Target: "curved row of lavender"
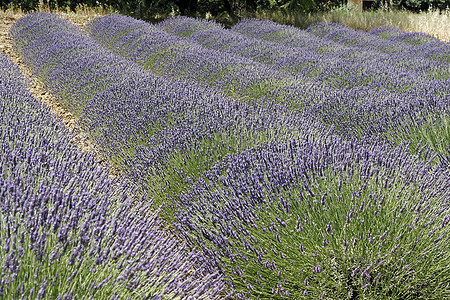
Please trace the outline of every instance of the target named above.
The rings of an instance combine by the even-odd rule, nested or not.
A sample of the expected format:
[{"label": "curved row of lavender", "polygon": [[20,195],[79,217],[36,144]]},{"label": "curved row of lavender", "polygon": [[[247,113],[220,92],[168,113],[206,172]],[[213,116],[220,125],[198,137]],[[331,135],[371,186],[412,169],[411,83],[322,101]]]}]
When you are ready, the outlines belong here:
[{"label": "curved row of lavender", "polygon": [[[201,21],[184,17],[179,17],[166,20],[160,24],[166,31],[182,36],[189,32],[189,37],[210,48],[240,55],[273,65],[280,69],[295,74],[301,74],[310,77],[318,78],[329,85],[339,88],[351,88],[357,86],[365,86],[376,89],[383,88],[392,91],[405,91],[410,92],[416,89],[432,89],[436,85],[442,86],[441,79],[448,78],[449,73],[448,66],[436,61],[422,58],[415,55],[407,55],[403,52],[396,55],[383,53],[376,49],[368,49],[355,45],[351,46],[336,42],[330,45],[325,38],[320,38],[295,28],[288,31],[283,29],[288,26],[278,28],[276,23],[257,20],[243,20],[230,30],[197,26]],[[283,43],[275,43],[279,40],[265,31],[266,26],[275,33],[284,34],[287,41],[296,40],[298,36],[297,31],[302,32],[304,36],[300,37],[297,46]],[[197,31],[186,29],[192,26]],[[305,42],[309,36],[311,42]],[[387,42],[383,39],[378,39],[382,42]],[[385,48],[393,45],[384,45]],[[440,89],[435,89],[438,93]]]},{"label": "curved row of lavender", "polygon": [[[299,298],[322,299],[381,297],[396,299],[441,298],[446,296],[447,271],[445,245],[448,232],[448,221],[450,189],[448,168],[431,167],[434,155],[423,147],[419,152],[421,158],[409,156],[407,147],[403,146],[393,150],[386,144],[376,143],[371,149],[338,139],[326,142],[311,144],[305,141],[266,144],[226,158],[212,167],[193,189],[181,194],[178,204],[179,213],[177,217],[179,230],[192,245],[199,245],[217,266],[224,270],[238,298]],[[122,21],[123,28],[146,25],[142,22],[116,16],[103,18]],[[116,45],[104,32],[108,32],[108,26],[100,27],[101,22],[97,20],[96,34]],[[196,30],[209,25],[207,21],[195,20]],[[407,99],[398,99],[404,106]],[[435,279],[435,274],[442,274],[440,278]],[[417,238],[426,233],[426,238]]]},{"label": "curved row of lavender", "polygon": [[[345,45],[351,47],[355,47],[361,50],[376,51],[392,55],[401,55],[397,58],[406,57],[419,57],[423,59],[438,60],[436,61],[448,60],[449,52],[449,46],[447,42],[436,41],[427,45],[417,45],[406,43],[402,41],[388,40],[372,34],[359,30],[355,30],[339,23],[317,23],[312,25],[306,30],[301,30],[292,26],[278,24],[268,20],[247,19],[234,26],[232,30],[240,32],[246,35],[262,39],[276,42],[291,46],[303,48],[305,47],[320,50],[320,43],[339,45]],[[320,42],[313,43],[312,46],[306,43],[310,35],[315,36]],[[324,50],[329,50],[327,46]]]},{"label": "curved row of lavender", "polygon": [[145,67],[158,75],[170,78],[179,77],[222,89],[226,91],[228,95],[243,98],[257,97],[266,94],[268,90],[274,90],[287,80],[288,75],[249,59],[205,48],[190,39],[182,38],[169,34],[159,27],[130,17],[119,15],[110,15],[94,19],[85,28],[92,38],[110,50]]},{"label": "curved row of lavender", "polygon": [[253,148],[231,156],[213,166],[193,188],[180,196],[179,213],[177,217],[179,230],[191,244],[198,245],[225,274],[237,299],[447,299],[449,295],[450,269],[449,265],[450,169],[434,166],[427,152],[413,157],[404,145],[393,149],[382,143],[367,147],[337,138],[309,143],[303,140],[292,140],[287,143],[271,143]]},{"label": "curved row of lavender", "polygon": [[108,15],[93,19],[87,26],[87,30],[90,36],[106,48],[149,69],[154,73],[170,79],[180,77],[208,86],[220,88],[230,95],[250,103],[255,102],[277,102],[290,107],[307,107],[317,103],[327,102],[327,95],[336,93],[335,89],[328,88],[316,80],[311,80],[299,75],[294,77],[270,67],[239,56],[205,48],[190,39],[168,34],[159,27],[131,17],[119,15]]},{"label": "curved row of lavender", "polygon": [[[334,299],[338,297],[376,296],[381,295],[396,299],[418,297],[430,297],[438,299],[445,293],[445,280],[432,280],[434,272],[446,272],[445,259],[436,261],[427,258],[433,265],[426,273],[419,263],[414,266],[423,273],[412,279],[412,264],[432,239],[432,234],[420,245],[400,268],[394,263],[397,254],[389,254],[393,247],[400,247],[397,227],[388,232],[384,223],[392,211],[406,209],[398,204],[407,199],[412,202],[427,201],[434,209],[444,203],[445,210],[425,214],[428,222],[436,217],[443,223],[435,222],[440,234],[447,231],[438,227],[447,222],[449,189],[449,176],[446,169],[432,168],[408,155],[405,146],[392,151],[387,145],[378,144],[370,150],[338,139],[320,146],[312,145],[303,141],[286,146],[280,142],[259,147],[231,156],[213,166],[197,186],[181,196],[177,206],[180,212],[177,216],[180,232],[194,245],[199,245],[227,275],[238,297],[260,297],[265,298],[302,297],[314,299],[321,297]],[[372,247],[350,247],[353,253],[349,255],[341,250],[324,272],[325,259],[336,253],[336,247],[322,253],[310,252],[306,259],[300,259],[299,249],[309,246],[315,250],[331,242],[320,233],[321,229],[336,227],[340,234],[333,242],[334,246],[345,242],[344,229],[349,235],[349,243],[354,243],[361,238],[361,229],[358,223],[350,230],[345,230],[346,217],[331,220],[330,216],[350,216],[364,210],[364,202],[373,197],[380,197],[376,205],[384,208],[377,211],[373,209],[363,217],[370,218],[370,213],[375,213],[374,222],[366,221],[369,227],[363,234],[369,234],[369,239],[388,240],[387,245],[371,257],[357,261],[362,253],[380,247],[380,241]],[[346,202],[337,204],[324,215],[315,215],[313,221],[316,225],[320,221],[324,227],[312,233],[315,237],[307,242],[305,237],[298,237],[296,248],[292,250],[294,223],[308,206],[296,207],[295,213],[290,210],[299,197],[308,197],[308,187],[313,194],[317,193],[315,184],[309,185],[307,176],[314,176],[323,190],[315,199],[309,199],[310,203],[325,203],[323,192],[330,192],[330,197],[345,198]],[[134,19],[115,16],[101,19],[122,21],[123,29],[146,25]],[[349,171],[348,182],[341,181],[346,193],[338,189],[339,175],[327,169]],[[97,20],[96,35],[103,36],[111,43],[106,25]],[[405,282],[399,285],[388,281],[392,271],[396,271]],[[427,194],[413,193],[414,184],[436,192]],[[390,195],[391,190],[408,190],[415,195],[410,197],[401,193]],[[276,233],[286,226],[287,218],[291,221],[290,228],[281,235]],[[339,283],[329,281],[330,273],[340,279]],[[376,259],[387,261],[373,268]],[[411,220],[415,215],[410,213],[401,220]],[[429,162],[431,152],[427,152],[422,155]],[[305,196],[298,196],[299,187],[304,189]],[[420,290],[420,284],[427,284],[429,289]],[[117,35],[113,33],[114,41],[111,47],[115,48]],[[418,229],[411,236],[419,234],[424,229]],[[433,249],[440,254],[442,250],[437,246]],[[408,238],[404,240],[403,248],[407,247]],[[339,269],[334,271],[338,262],[342,264]],[[418,174],[422,174],[421,178],[413,178]],[[386,185],[378,185],[383,179]],[[411,181],[405,182],[403,175]],[[384,203],[383,195],[389,199]],[[198,19],[199,27],[204,24]],[[405,225],[398,221],[398,227]],[[321,279],[316,273],[322,273]],[[435,243],[443,243],[442,239]]]},{"label": "curved row of lavender", "polygon": [[[260,97],[265,99],[286,100],[304,105],[323,100],[326,95],[336,94],[335,89],[326,87],[321,81],[335,81],[335,78],[348,77],[347,81],[358,86],[357,66],[340,61],[335,61],[335,56],[320,56],[308,52],[300,54],[295,48],[283,47],[279,45],[249,38],[225,29],[210,31],[201,31],[193,34],[191,38],[211,49],[200,47],[190,39],[174,36],[161,31],[160,27],[129,17],[118,15],[110,15],[95,18],[88,26],[90,36],[107,48],[137,63],[150,68],[159,75],[188,78],[209,85],[224,87],[224,79],[232,85],[226,85],[225,90],[232,94],[238,93],[241,99]],[[377,89],[385,82],[390,86],[403,87],[402,93],[407,93],[410,98],[414,93],[416,97],[424,97],[424,90],[429,95],[442,94],[446,87],[445,82],[438,80],[431,81],[414,73],[399,74],[391,70],[377,68],[377,73],[370,69],[364,71],[373,74],[385,74],[393,78],[377,80],[375,85]],[[270,67],[258,64],[242,73],[242,49],[249,58],[260,60],[259,51],[263,52],[264,57],[272,56]],[[168,20],[162,23],[172,27],[177,24],[177,34],[185,33],[187,26],[195,27],[197,23],[202,24],[201,20],[182,17]],[[311,65],[307,68],[321,80],[304,78],[304,72],[295,72],[295,77],[291,78],[282,71],[286,69],[302,69],[307,60]],[[417,78],[426,85],[419,88],[405,87],[414,84]],[[281,73],[274,72],[273,67],[280,69]],[[342,82],[335,83],[342,89]],[[380,94],[377,98],[383,99],[384,95]],[[248,65],[250,60],[244,60]],[[390,64],[383,65],[392,68]],[[274,80],[268,80],[272,75]],[[248,85],[249,80],[253,83]],[[317,68],[320,62],[321,67]]]},{"label": "curved row of lavender", "polygon": [[[392,72],[398,96],[400,101],[395,104],[396,107],[403,106],[405,115],[411,115],[406,122],[394,122],[399,130],[387,130],[388,139],[397,140],[405,138],[412,141],[415,146],[425,143],[439,152],[447,163],[450,161],[450,96],[450,78],[449,74],[450,66],[450,43],[434,40],[417,45],[395,40],[387,40],[370,33],[351,29],[342,24],[324,23],[318,23],[311,26],[305,31],[299,29],[292,26],[281,25],[274,22],[252,19],[242,21],[231,29],[248,36],[270,41],[275,41],[284,45],[302,48],[309,47],[306,41],[308,34],[314,34],[326,44],[333,42],[347,46],[351,45],[354,55],[360,55],[363,59],[368,51],[385,53],[375,65],[382,71],[384,66],[388,64],[394,66]],[[415,69],[418,80],[425,83],[422,87],[417,86],[413,89],[403,88],[408,86],[409,72],[398,72],[405,67]],[[392,111],[389,106],[381,105],[387,115]],[[421,73],[429,74],[436,79],[431,80]],[[368,55],[369,65],[378,61],[376,60],[370,61],[370,55]],[[414,107],[421,107],[420,109],[414,112]],[[427,108],[422,108],[423,103]],[[432,117],[426,117],[427,113]]]},{"label": "curved row of lavender", "polygon": [[[307,115],[314,116],[327,124],[333,124],[340,134],[351,138],[358,136],[364,139],[379,135],[398,144],[403,140],[413,140],[411,149],[415,150],[421,141],[433,147],[448,161],[450,150],[445,141],[449,133],[445,130],[448,119],[449,99],[445,95],[450,85],[446,85],[444,80],[431,81],[422,76],[421,81],[434,87],[430,89],[421,89],[407,90],[396,93],[365,87],[357,87],[341,90],[325,86],[318,81],[313,81],[317,83],[305,90],[304,83],[281,86],[275,91],[266,90],[263,99],[284,99],[280,102],[292,108],[301,108]],[[129,17],[116,15],[95,18],[89,25],[89,34],[103,45],[143,65],[154,64],[153,58],[157,56],[169,61],[177,60],[178,54],[161,49],[175,49],[187,41],[192,44],[191,40],[161,33],[157,26]],[[189,34],[191,38],[204,45],[218,51],[231,52],[234,56],[242,54],[262,62],[270,56],[271,64],[284,64],[286,60],[277,56],[287,50],[294,59],[290,62],[295,66],[301,63],[296,59],[300,57],[293,47],[285,47],[278,44],[252,39],[223,28],[215,22],[183,17],[165,20],[160,26],[172,32],[183,36]],[[197,63],[209,51],[197,47],[186,55],[197,58],[190,63],[180,63],[186,74],[196,74],[203,70]],[[202,63],[210,67],[209,72],[216,74],[221,73],[222,68],[211,59]],[[405,78],[393,72],[384,72],[396,77],[399,86],[407,84],[411,76]],[[181,67],[171,64],[165,66],[174,69],[167,76],[174,76]],[[353,73],[352,65],[341,65],[346,72]],[[318,60],[317,56],[305,54],[309,59]],[[200,74],[198,81],[205,82]],[[329,57],[324,63],[333,59]],[[405,128],[401,132],[397,128]]]},{"label": "curved row of lavender", "polygon": [[17,50],[36,75],[42,79],[58,100],[74,113],[80,115],[80,124],[104,154],[134,181],[151,191],[156,203],[166,202],[170,205],[170,199],[188,186],[197,177],[213,163],[224,156],[273,139],[285,139],[290,137],[323,134],[326,130],[314,120],[302,117],[299,113],[289,111],[283,106],[267,103],[249,105],[225,96],[220,91],[182,80],[162,78],[100,46],[84,34],[74,25],[52,14],[41,13],[28,15],[15,23],[11,30],[11,35]]},{"label": "curved row of lavender", "polygon": [[426,44],[431,44],[434,46],[442,46],[442,42],[438,39],[430,35],[424,33],[414,32],[406,32],[397,28],[382,26],[383,27],[378,27],[370,30],[369,33],[389,40],[407,43],[412,45],[416,45],[420,46]]},{"label": "curved row of lavender", "polygon": [[49,109],[36,100],[27,89],[29,84],[17,66],[0,52],[0,268],[0,299],[102,299],[185,298],[190,296],[196,299],[218,297],[223,291],[224,284],[222,278],[205,267],[203,257],[197,252],[188,250],[187,246],[163,230],[164,225],[156,211],[150,214],[149,205],[144,198],[130,195],[136,194],[130,182],[109,179],[107,168],[100,168],[91,153],[82,153],[71,140],[72,136],[61,121],[52,115]]},{"label": "curved row of lavender", "polygon": [[373,30],[368,34],[361,30],[352,29],[342,24],[336,23],[318,23],[309,27],[307,31],[325,39],[333,40],[340,43],[356,45],[359,49],[377,49],[382,52],[394,54],[402,53],[408,56],[415,57],[419,56],[421,59],[442,60],[448,63],[450,59],[450,47],[449,43],[441,41],[431,36],[421,33],[399,33],[397,29],[395,36],[391,35],[389,39],[385,39],[376,33],[381,32],[386,30],[382,28]]}]

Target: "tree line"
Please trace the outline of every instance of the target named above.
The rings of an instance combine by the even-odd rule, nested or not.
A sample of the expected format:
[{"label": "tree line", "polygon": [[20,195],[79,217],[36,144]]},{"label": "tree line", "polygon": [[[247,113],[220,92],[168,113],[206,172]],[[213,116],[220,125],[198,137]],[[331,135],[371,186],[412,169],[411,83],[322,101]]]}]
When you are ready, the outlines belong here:
[{"label": "tree line", "polygon": [[[348,0],[80,0],[0,0],[0,7],[4,10],[8,8],[12,8],[21,9],[26,12],[34,11],[43,6],[52,10],[57,9],[64,9],[68,8],[74,11],[78,5],[84,5],[90,7],[96,7],[101,6],[113,9],[121,13],[142,18],[148,17],[152,14],[159,14],[163,15],[176,14],[191,16],[203,16],[207,13],[214,17],[226,13],[233,18],[244,12],[248,13],[265,10],[287,12],[303,12],[305,13],[329,10],[346,4]],[[447,0],[392,0],[392,4],[393,8],[404,9],[415,11],[423,11],[433,8],[443,10],[447,9],[449,4]],[[386,2],[386,0],[377,0],[373,8],[381,8]]]}]

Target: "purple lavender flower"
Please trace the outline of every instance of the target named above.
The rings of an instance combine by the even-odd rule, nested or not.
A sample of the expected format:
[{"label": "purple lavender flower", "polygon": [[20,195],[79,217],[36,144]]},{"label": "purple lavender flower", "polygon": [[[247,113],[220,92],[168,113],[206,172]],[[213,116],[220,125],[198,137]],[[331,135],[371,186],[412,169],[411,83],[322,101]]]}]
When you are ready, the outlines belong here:
[{"label": "purple lavender flower", "polygon": [[[324,122],[333,125],[350,139],[356,136],[371,140],[376,136],[380,136],[396,143],[414,138],[413,147],[421,141],[416,132],[421,132],[431,124],[429,135],[438,133],[439,137],[421,138],[436,141],[428,144],[440,153],[446,165],[449,157],[445,130],[448,117],[449,70],[447,62],[426,57],[418,56],[415,49],[410,49],[407,44],[390,42],[367,33],[353,30],[337,24],[316,24],[306,31],[290,26],[280,25],[270,21],[244,20],[229,30],[216,26],[212,29],[201,25],[201,21],[191,18],[169,18],[158,26],[171,33],[180,34],[177,28],[191,28],[189,37],[208,48],[253,59],[279,68],[283,70],[309,76],[317,76],[313,87],[309,88],[307,93],[313,99],[302,98],[305,103],[300,107],[308,109],[308,114],[321,117]],[[298,82],[304,82],[305,78],[300,78],[289,86],[281,86],[276,92],[281,99],[297,99],[299,94]]]},{"label": "purple lavender flower", "polygon": [[[244,98],[258,96],[263,97],[269,93],[265,90],[275,90],[278,86],[278,82],[284,80],[285,74],[274,70],[252,60],[206,48],[189,39],[177,37],[164,31],[158,26],[128,17],[119,15],[106,15],[108,16],[97,17],[88,24],[87,29],[91,37],[107,48],[151,70],[152,72],[167,78],[178,77],[210,86],[214,86],[226,91],[231,96],[238,96]],[[262,95],[251,95],[257,88],[262,90]]]},{"label": "purple lavender flower", "polygon": [[[108,167],[99,167],[92,153],[82,153],[71,140],[73,134],[69,133],[61,121],[50,113],[49,109],[36,100],[27,89],[29,83],[11,61],[1,54],[0,59],[0,221],[1,225],[0,256],[2,260],[2,276],[0,286],[3,294],[19,298],[45,298],[51,295],[61,298],[88,297],[86,289],[74,290],[69,282],[85,280],[88,272],[90,280],[102,283],[92,293],[112,296],[116,294],[129,295],[152,286],[155,290],[155,295],[165,295],[167,291],[160,277],[153,277],[156,271],[171,277],[181,287],[173,291],[190,295],[199,288],[212,297],[222,293],[223,287],[222,276],[204,266],[204,258],[196,251],[189,251],[184,244],[163,230],[164,224],[157,212],[150,213],[150,205],[143,196],[138,196],[136,187],[130,182],[123,179],[109,179]],[[130,281],[119,281],[124,272],[115,268],[119,260],[126,260],[128,269],[141,279],[139,283],[129,286]],[[114,227],[124,228],[120,235],[112,234]],[[27,18],[39,18],[48,14],[35,14]],[[121,252],[113,258],[109,253]],[[90,268],[97,263],[99,268]],[[205,280],[205,274],[211,275]]]},{"label": "purple lavender flower", "polygon": [[[448,172],[438,166],[433,171],[435,176],[417,176],[423,168],[430,170],[426,162],[421,162],[409,154],[406,148],[392,149],[389,145],[380,143],[370,146],[345,141],[339,138],[322,141],[318,138],[313,142],[302,140],[297,142],[273,143],[255,147],[229,157],[224,161],[217,163],[208,174],[208,182],[201,180],[188,193],[180,195],[178,221],[182,236],[188,237],[196,236],[198,240],[190,239],[194,244],[206,250],[213,247],[215,255],[210,257],[212,263],[220,267],[232,280],[233,288],[239,291],[248,291],[247,284],[241,284],[243,278],[248,279],[255,270],[263,269],[265,277],[257,279],[261,284],[253,284],[253,295],[263,292],[272,293],[263,287],[281,276],[290,284],[282,285],[294,297],[300,293],[298,287],[300,283],[307,285],[310,298],[319,297],[324,291],[329,295],[337,292],[329,283],[330,276],[336,279],[340,276],[352,284],[353,293],[362,290],[375,293],[389,293],[388,289],[378,289],[379,284],[367,284],[381,278],[390,278],[386,270],[391,267],[410,280],[414,280],[404,266],[410,264],[415,271],[420,261],[411,257],[423,256],[422,250],[410,247],[417,231],[427,234],[430,230],[422,227],[403,232],[402,238],[396,240],[399,235],[395,229],[402,230],[402,224],[391,223],[397,216],[391,214],[399,204],[405,202],[403,189],[418,191],[417,185],[425,187],[420,194],[408,194],[407,199],[415,203],[425,200],[432,207],[447,202],[445,211],[449,211],[447,200],[450,192]],[[234,274],[225,262],[245,255],[246,259],[242,261],[241,274]],[[425,218],[438,218],[433,227],[437,231],[446,216],[444,212],[438,214],[427,211],[422,212]],[[384,186],[384,179],[388,173],[401,181],[398,191],[392,194],[392,188],[395,184]],[[319,188],[332,194],[328,210],[323,210],[320,200],[324,194],[316,192]],[[251,189],[256,189],[266,199],[275,196],[273,201],[259,202],[252,197]],[[296,270],[304,265],[309,266],[293,279],[283,270]],[[286,171],[291,180],[280,188],[283,178],[275,175],[282,171]],[[416,219],[415,213],[405,209],[401,216],[411,221]],[[303,193],[304,201],[297,201],[306,182],[313,193]],[[281,199],[286,200],[292,204],[289,213],[280,207]],[[264,182],[251,180],[255,172],[264,172]],[[434,244],[435,237],[431,236],[421,244],[422,249]],[[382,241],[383,245],[365,242],[364,237],[370,237],[374,241]],[[377,165],[378,172],[370,172],[367,167]],[[396,259],[403,256],[404,263],[399,267]],[[435,245],[432,250],[442,254],[441,249]],[[445,266],[443,262],[433,265],[439,269]],[[350,216],[354,222],[346,222],[346,216]],[[279,197],[280,192],[291,197]],[[297,230],[300,222],[303,227],[302,231]],[[298,245],[296,250],[289,250],[293,245]],[[267,248],[265,254],[257,248]],[[351,237],[350,242],[345,238],[348,233]],[[409,178],[407,183],[399,178]],[[365,222],[355,222],[358,218]],[[235,259],[232,264],[240,264]],[[430,272],[425,277],[432,276]]]}]

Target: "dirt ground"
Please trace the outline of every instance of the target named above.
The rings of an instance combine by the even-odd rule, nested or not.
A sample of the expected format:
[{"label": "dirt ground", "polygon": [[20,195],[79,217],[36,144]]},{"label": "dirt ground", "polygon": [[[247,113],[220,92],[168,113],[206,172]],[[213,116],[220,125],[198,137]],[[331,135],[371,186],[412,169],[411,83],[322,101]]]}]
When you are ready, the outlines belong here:
[{"label": "dirt ground", "polygon": [[[77,124],[77,118],[67,110],[62,107],[45,87],[43,83],[38,79],[24,63],[20,56],[14,51],[12,41],[9,36],[9,30],[11,27],[19,18],[25,15],[18,13],[6,13],[0,11],[0,50],[12,59],[12,61],[16,63],[31,83],[30,90],[36,100],[41,101],[50,108],[51,112],[61,118],[66,127],[72,132],[75,132],[76,134],[73,140],[79,147],[81,151],[93,151],[96,155],[96,159],[99,164],[105,165],[106,161],[99,153],[87,137],[81,130]],[[93,16],[77,16],[74,14],[68,15],[62,15],[82,28]],[[111,168],[111,176],[116,176],[118,171]]]}]

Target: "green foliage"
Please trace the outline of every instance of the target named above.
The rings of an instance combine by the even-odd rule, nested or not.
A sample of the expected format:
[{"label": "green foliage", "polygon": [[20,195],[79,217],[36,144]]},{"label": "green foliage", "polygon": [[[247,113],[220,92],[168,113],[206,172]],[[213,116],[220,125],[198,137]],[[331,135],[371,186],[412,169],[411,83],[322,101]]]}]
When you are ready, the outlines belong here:
[{"label": "green foliage", "polygon": [[122,0],[89,0],[85,1],[75,0],[27,0],[23,1],[15,0],[0,0],[0,8],[4,9],[9,8],[21,9],[26,12],[38,10],[42,6],[52,10],[69,8],[74,11],[78,5],[85,5],[89,7],[95,7],[100,6],[113,8],[124,14],[135,16],[141,18],[151,18],[158,14],[165,16],[172,14],[176,14],[198,16],[204,16],[207,12],[214,16],[219,16],[226,12],[231,16],[243,12],[253,12],[262,10],[283,11],[307,12],[326,9],[340,5],[339,0],[333,0],[329,1],[323,0],[186,0],[132,0],[128,1]]},{"label": "green foliage", "polygon": [[406,140],[410,141],[410,151],[415,154],[422,152],[428,147],[432,149],[437,153],[443,157],[450,158],[450,116],[445,116],[439,117],[435,116],[431,116],[418,123],[412,119],[403,123],[400,130],[391,130],[386,133],[386,138],[392,141],[397,145]]},{"label": "green foliage", "polygon": [[[442,220],[436,217],[444,198],[424,192],[422,184],[428,180],[426,172],[417,175],[418,181],[411,181],[401,168],[393,169],[369,158],[366,162],[350,163],[351,167],[331,166],[318,172],[309,169],[303,178],[294,179],[286,186],[277,186],[276,192],[271,188],[269,175],[259,173],[260,162],[253,162],[244,172],[259,174],[260,197],[264,199],[254,209],[254,219],[242,221],[239,217],[229,221],[235,231],[240,233],[239,237],[228,236],[226,249],[216,248],[215,238],[206,238],[201,241],[218,252],[226,253],[222,266],[230,281],[243,299],[302,299],[446,299],[447,292],[438,278],[446,277],[448,253],[439,251],[442,243],[438,236],[449,230],[441,226]],[[251,195],[242,190],[239,194],[227,181],[211,183],[210,195],[224,195],[250,199]],[[214,218],[208,219],[201,215],[204,237],[210,237],[227,226],[218,226]],[[206,192],[199,196],[199,203],[207,203]],[[226,204],[219,201],[214,204],[214,209],[222,209]],[[429,181],[430,185],[437,186],[443,183]],[[227,176],[228,168],[219,176]],[[251,186],[246,191],[253,191]]]},{"label": "green foliage", "polygon": [[9,1],[5,0],[0,0],[0,8],[3,9],[11,8],[20,9],[27,12],[27,11],[31,11],[37,9],[39,5],[39,0],[26,0],[22,1],[16,0]]},{"label": "green foliage", "polygon": [[[172,15],[187,15],[197,17],[203,17],[208,14],[225,22],[231,17],[232,20],[236,20],[240,17],[264,11],[268,12],[285,14],[327,11],[341,7],[345,7],[345,1],[337,0],[132,0],[128,1],[122,0],[89,0],[85,1],[77,0],[0,0],[0,8],[5,9],[9,8],[20,9],[26,12],[40,10],[40,5],[51,10],[64,9],[68,8],[74,12],[79,5],[90,7],[109,7],[121,13],[143,19],[154,20]],[[448,6],[448,1],[444,0],[394,0],[392,3],[393,7],[399,9],[405,9],[416,12],[434,9],[445,10]],[[376,8],[386,4],[386,0],[377,0]]]},{"label": "green foliage", "polygon": [[421,11],[425,11],[433,8],[443,10],[445,10],[449,5],[448,1],[442,0],[397,0],[393,2],[393,3],[395,7],[409,10],[417,12]]},{"label": "green foliage", "polygon": [[294,11],[301,11],[305,12],[313,10],[316,6],[316,4],[314,0],[291,0],[283,6],[281,7]]}]

